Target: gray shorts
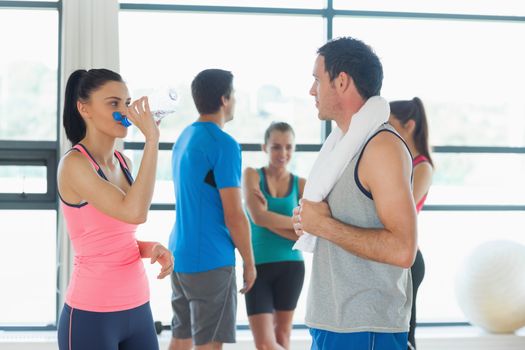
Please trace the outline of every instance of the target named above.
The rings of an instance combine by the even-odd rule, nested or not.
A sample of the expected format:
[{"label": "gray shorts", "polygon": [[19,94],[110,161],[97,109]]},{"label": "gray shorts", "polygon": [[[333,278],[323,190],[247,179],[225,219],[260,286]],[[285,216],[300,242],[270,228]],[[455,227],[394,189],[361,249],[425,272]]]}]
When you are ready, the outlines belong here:
[{"label": "gray shorts", "polygon": [[211,342],[230,343],[235,343],[236,319],[237,300],[236,287],[235,267],[230,266],[199,273],[179,273],[173,272],[171,276],[172,286],[172,306],[174,315],[172,321],[172,331],[173,337],[180,339],[192,338],[194,345],[203,345]]}]

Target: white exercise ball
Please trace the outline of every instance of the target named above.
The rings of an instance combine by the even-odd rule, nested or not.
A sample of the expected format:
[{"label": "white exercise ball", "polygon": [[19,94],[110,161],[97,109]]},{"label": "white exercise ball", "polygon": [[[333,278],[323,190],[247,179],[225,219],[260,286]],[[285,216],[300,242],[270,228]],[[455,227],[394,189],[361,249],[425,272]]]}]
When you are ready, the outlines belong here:
[{"label": "white exercise ball", "polygon": [[481,327],[490,332],[497,333],[510,333],[525,326],[525,246],[515,242],[507,241],[489,241],[478,246],[465,260],[456,277],[456,294],[459,306],[471,323]]}]

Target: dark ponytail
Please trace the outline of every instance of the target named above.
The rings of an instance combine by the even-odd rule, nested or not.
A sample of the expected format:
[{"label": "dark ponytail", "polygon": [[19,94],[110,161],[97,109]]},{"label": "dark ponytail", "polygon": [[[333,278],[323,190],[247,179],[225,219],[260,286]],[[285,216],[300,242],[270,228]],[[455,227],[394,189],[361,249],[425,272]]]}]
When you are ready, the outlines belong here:
[{"label": "dark ponytail", "polygon": [[421,99],[415,96],[412,100],[400,101],[394,101],[390,102],[390,107],[391,113],[403,126],[410,120],[415,120],[415,126],[413,138],[417,152],[427,158],[433,167],[433,162],[430,153],[430,149],[428,139],[429,138],[428,125],[425,109]]},{"label": "dark ponytail", "polygon": [[67,137],[73,145],[78,143],[86,136],[86,125],[77,107],[77,101],[87,102],[92,93],[109,81],[124,82],[119,74],[107,69],[92,69],[88,71],[81,69],[73,72],[68,79],[66,86],[65,92],[63,116],[63,124]]}]

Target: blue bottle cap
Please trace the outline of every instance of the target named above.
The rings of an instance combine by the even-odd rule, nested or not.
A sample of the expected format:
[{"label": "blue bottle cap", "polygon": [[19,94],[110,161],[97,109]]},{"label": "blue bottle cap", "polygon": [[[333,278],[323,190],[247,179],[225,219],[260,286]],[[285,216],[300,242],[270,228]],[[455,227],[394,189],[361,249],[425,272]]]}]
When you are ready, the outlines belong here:
[{"label": "blue bottle cap", "polygon": [[123,126],[128,127],[132,125],[132,123],[124,116],[119,112],[113,112],[112,114],[113,118],[115,121],[119,121]]}]

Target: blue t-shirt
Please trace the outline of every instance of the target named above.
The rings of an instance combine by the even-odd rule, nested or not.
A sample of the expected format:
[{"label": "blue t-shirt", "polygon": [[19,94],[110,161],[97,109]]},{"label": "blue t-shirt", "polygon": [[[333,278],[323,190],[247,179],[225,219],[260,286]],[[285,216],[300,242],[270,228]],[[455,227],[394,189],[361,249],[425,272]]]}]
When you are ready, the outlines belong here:
[{"label": "blue t-shirt", "polygon": [[241,150],[239,144],[229,135],[220,129],[214,122],[195,122],[184,130],[173,147],[172,158],[172,166],[174,187],[176,200],[176,221],[170,236],[169,247],[175,257],[174,272],[193,273],[207,271],[221,267],[235,265],[234,245],[228,229],[225,224],[223,207],[219,193],[219,189],[241,186]]}]

